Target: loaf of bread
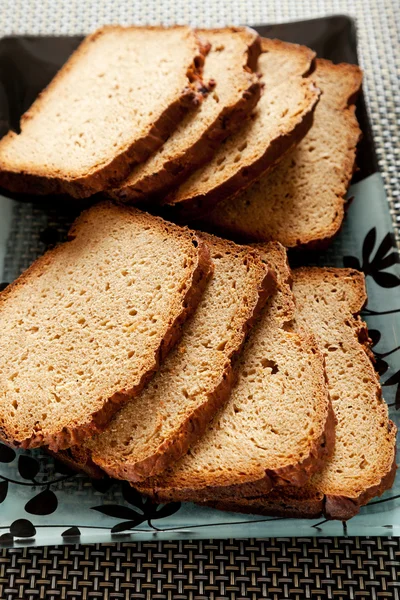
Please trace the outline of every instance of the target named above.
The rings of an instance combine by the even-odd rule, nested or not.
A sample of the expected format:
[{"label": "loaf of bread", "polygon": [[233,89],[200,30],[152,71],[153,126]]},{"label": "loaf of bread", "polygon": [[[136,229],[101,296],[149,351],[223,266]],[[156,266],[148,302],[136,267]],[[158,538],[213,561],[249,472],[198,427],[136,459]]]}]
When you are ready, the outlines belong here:
[{"label": "loaf of bread", "polygon": [[388,417],[388,409],[382,397],[382,391],[371,358],[367,328],[358,315],[366,300],[364,277],[360,272],[348,269],[314,268],[302,268],[294,271],[294,290],[296,301],[296,321],[299,326],[306,325],[312,330],[325,357],[327,379],[334,412],[337,420],[334,451],[320,472],[316,473],[303,489],[297,490],[292,487],[278,487],[265,496],[242,499],[232,496],[229,503],[213,503],[217,507],[223,509],[283,516],[314,517],[324,514],[327,518],[345,520],[357,514],[360,507],[392,486],[396,470],[395,456],[396,428]]},{"label": "loaf of bread", "polygon": [[271,168],[282,158],[284,154],[302,139],[312,124],[313,112],[318,100],[319,92],[311,79],[302,77],[303,73],[310,68],[313,53],[307,50],[299,66],[300,73],[292,75],[288,70],[278,86],[269,84],[270,62],[269,56],[276,51],[274,46],[263,40],[262,53],[259,58],[259,71],[266,80],[265,89],[249,121],[236,133],[226,140],[208,163],[196,171],[178,188],[170,192],[164,201],[164,206],[174,210],[173,214],[182,219],[196,217],[209,210],[217,203],[236,194],[250,185],[252,181]]},{"label": "loaf of bread", "polygon": [[230,28],[223,29],[199,30],[198,35],[210,42],[211,48],[206,59],[203,72],[203,81],[213,89],[206,97],[198,110],[189,113],[159,150],[154,153],[147,161],[135,167],[129,175],[110,195],[125,202],[137,202],[161,199],[171,187],[176,186],[198,167],[206,162],[225,138],[242,124],[254,108],[260,97],[261,83],[255,71],[261,48],[260,38],[256,32],[248,28]]},{"label": "loaf of bread", "polygon": [[7,443],[25,448],[47,445],[55,451],[81,442],[102,429],[121,406],[138,394],[178,336],[183,322],[198,304],[211,270],[211,261],[206,244],[195,233],[136,210],[102,203],[81,214],[70,231],[68,241],[43,255],[24,273],[0,294],[0,325],[2,332],[0,343],[0,437]]},{"label": "loaf of bread", "polygon": [[238,380],[225,406],[218,412],[203,436],[175,466],[137,486],[140,491],[160,501],[175,500],[187,500],[194,501],[237,497],[265,492],[281,482],[304,485],[313,472],[321,468],[324,460],[333,447],[334,427],[325,379],[323,358],[313,338],[305,332],[295,332],[292,323],[295,309],[290,284],[290,274],[284,249],[278,244],[272,243],[262,251],[267,265],[277,272],[278,289],[267,303],[259,321],[252,330],[237,363]]},{"label": "loaf of bread", "polygon": [[[345,197],[355,166],[356,147],[360,136],[360,131],[355,114],[355,99],[363,78],[359,66],[344,64],[335,65],[328,61],[317,59],[314,77],[317,85],[323,92],[314,114],[313,126],[303,139],[272,172],[260,178],[244,192],[219,204],[206,218],[207,229],[221,232],[233,238],[248,241],[262,241],[277,240],[287,247],[312,247],[326,243],[338,232],[344,217]],[[296,52],[292,52],[288,60],[296,59]]]},{"label": "loaf of bread", "polygon": [[129,174],[132,165],[144,160],[162,144],[184,116],[188,109],[197,107],[202,99],[200,76],[205,51],[194,31],[187,27],[131,27],[107,26],[87,37],[48,86],[21,119],[21,133],[9,132],[0,143],[0,185],[17,192],[38,193],[66,193],[78,197],[85,197],[110,187],[114,187]]}]

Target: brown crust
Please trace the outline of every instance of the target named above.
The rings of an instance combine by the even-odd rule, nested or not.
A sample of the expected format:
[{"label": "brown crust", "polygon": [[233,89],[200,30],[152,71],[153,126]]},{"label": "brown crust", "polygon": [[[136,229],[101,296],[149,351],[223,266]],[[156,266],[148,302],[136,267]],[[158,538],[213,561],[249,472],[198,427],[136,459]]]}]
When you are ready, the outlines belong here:
[{"label": "brown crust", "polygon": [[[169,326],[154,357],[154,362],[146,371],[137,385],[129,389],[116,393],[105,401],[101,409],[89,416],[90,420],[74,428],[64,427],[62,431],[45,434],[39,429],[28,438],[17,442],[12,437],[5,429],[0,420],[0,437],[9,445],[26,449],[47,445],[53,452],[81,444],[88,438],[103,430],[114,414],[128,401],[140,392],[158,368],[168,352],[180,337],[182,326],[185,321],[195,309],[202,295],[213,268],[208,248],[204,241],[193,232],[190,232],[193,245],[198,248],[197,253],[197,261],[191,277],[191,283],[182,301],[182,311]],[[44,254],[14,282],[9,285],[0,295],[0,307],[14,289],[23,286],[26,281],[44,266],[59,250],[60,246]],[[76,226],[76,221],[72,226],[69,233],[70,239],[73,239]],[[156,219],[161,220],[157,217],[152,217]],[[130,210],[126,208],[122,210]]]},{"label": "brown crust", "polygon": [[[131,186],[122,186],[109,192],[109,195],[115,199],[130,203],[147,202],[160,202],[171,188],[178,185],[194,171],[209,160],[221,142],[238,129],[250,115],[259,100],[261,92],[261,83],[258,77],[250,72],[256,69],[258,56],[261,52],[261,44],[259,36],[249,34],[252,30],[246,31],[247,28],[231,28],[210,31],[222,31],[243,32],[249,39],[247,54],[248,58],[244,71],[248,79],[248,86],[235,104],[225,107],[199,139],[195,141],[191,147],[186,149],[184,153],[177,156],[164,163],[161,170],[148,174]],[[207,35],[207,30],[198,30],[199,35]]]},{"label": "brown crust", "polygon": [[83,472],[93,479],[101,479],[105,477],[105,473],[94,463],[91,461],[87,451],[83,446],[80,447],[76,446],[75,447],[55,452],[47,449],[48,454],[60,461],[70,468],[79,472]]},{"label": "brown crust", "polygon": [[209,190],[206,194],[202,194],[174,203],[174,192],[167,196],[163,205],[167,215],[169,214],[181,222],[199,218],[222,200],[229,197],[233,197],[248,187],[254,180],[274,167],[307,133],[312,126],[313,118],[313,112],[317,102],[317,99],[299,123],[287,134],[273,140],[261,157],[253,163],[239,169],[234,175],[217,186]]},{"label": "brown crust", "polygon": [[226,486],[205,486],[200,489],[186,488],[163,488],[156,485],[151,489],[145,481],[143,486],[138,486],[139,491],[159,502],[178,501],[187,501],[200,502],[229,500],[233,497],[245,499],[254,496],[258,497],[268,493],[277,486],[284,486],[288,485],[302,487],[308,482],[313,473],[320,471],[326,459],[331,455],[334,445],[335,417],[330,403],[324,430],[321,436],[313,442],[309,455],[303,461],[274,470],[270,469],[266,470],[264,478],[253,481]]},{"label": "brown crust", "polygon": [[[181,96],[165,109],[143,138],[136,141],[106,164],[83,176],[69,179],[44,175],[33,174],[25,171],[0,170],[0,185],[13,192],[40,194],[62,194],[66,193],[76,198],[83,198],[87,197],[111,187],[116,187],[121,181],[127,177],[133,164],[142,162],[148,158],[150,154],[159,148],[176,127],[188,111],[197,107],[202,101],[204,88],[200,78],[202,72],[204,61],[208,48],[198,40],[198,54],[193,57],[193,62],[187,70],[188,86],[182,90]],[[125,29],[119,26],[104,26],[86,38],[49,84],[39,95],[35,102],[21,118],[21,123],[25,120],[32,118],[34,112],[40,102],[40,98],[62,78],[74,65],[86,48],[105,32],[111,29]],[[154,26],[145,29],[164,29],[166,28]],[[137,27],[131,27],[126,29],[137,29]],[[178,29],[182,26],[173,26]]]},{"label": "brown crust", "polygon": [[[163,486],[163,475],[160,479],[148,480],[137,487],[141,492],[155,499],[159,502],[168,501],[199,501],[231,499],[233,494],[237,497],[258,496],[268,493],[274,486],[282,485],[302,486],[307,483],[312,474],[320,470],[328,456],[332,454],[334,442],[335,418],[327,392],[326,377],[320,373],[322,381],[318,383],[318,389],[314,390],[318,400],[323,402],[323,412],[324,421],[317,437],[312,440],[309,452],[304,460],[300,460],[281,468],[275,470],[269,469],[260,478],[260,470],[246,474],[248,481],[237,484],[215,485],[204,485],[204,481],[197,487],[170,485]],[[311,353],[317,356],[320,367],[323,368],[323,357],[313,336],[304,332],[300,332]],[[284,252],[280,244],[272,242],[266,246],[260,245],[255,247],[261,251],[264,261],[268,263],[268,251]],[[285,253],[284,258],[285,268],[281,267],[281,277],[282,285],[291,286],[291,274]],[[292,326],[292,320],[294,316],[294,304],[292,312],[288,313],[281,327]],[[275,262],[271,258],[271,264],[278,268],[279,262]],[[244,479],[244,473],[240,476]]]},{"label": "brown crust", "polygon": [[[221,376],[219,384],[210,392],[205,402],[200,406],[181,425],[178,432],[170,439],[161,444],[155,453],[140,462],[111,464],[105,461],[100,453],[96,454],[87,449],[83,455],[81,447],[77,449],[77,461],[76,468],[88,472],[92,464],[96,464],[105,472],[114,477],[134,482],[139,482],[147,478],[158,474],[175,462],[185,454],[192,443],[196,441],[204,431],[208,423],[217,410],[226,400],[233,384],[235,375],[232,368],[232,362],[239,353],[247,335],[253,325],[266,301],[275,288],[276,282],[273,272],[268,268],[258,286],[258,300],[247,320],[242,327],[241,343],[235,348],[227,359],[227,363],[224,371]],[[249,257],[259,256],[254,250],[250,250]],[[206,236],[205,241],[212,242],[212,236]],[[69,454],[73,460],[74,454],[74,447]]]},{"label": "brown crust", "polygon": [[236,348],[228,359],[228,363],[218,385],[208,396],[206,401],[182,423],[176,436],[172,439],[166,440],[157,450],[154,454],[139,462],[132,464],[125,463],[111,466],[103,460],[101,454],[91,456],[91,460],[111,476],[133,482],[139,482],[160,473],[183,456],[192,444],[202,435],[215,412],[221,407],[229,395],[232,386],[234,382],[234,373],[232,367],[232,361],[240,352],[247,334],[253,325],[266,301],[275,287],[275,277],[269,269],[259,286],[259,296],[258,301],[248,321],[243,324],[243,333],[241,345]]},{"label": "brown crust", "polygon": [[307,76],[313,69],[313,63],[316,56],[316,52],[306,46],[290,42],[286,42],[275,38],[261,38],[262,52],[276,51],[283,51],[287,54],[295,54],[298,56],[302,55],[304,60],[304,71],[300,74],[303,76]]},{"label": "brown crust", "polygon": [[[379,484],[373,486],[366,490],[356,498],[350,498],[343,496],[325,495],[323,513],[327,519],[347,520],[357,514],[362,506],[368,503],[373,497],[381,496],[384,492],[392,487],[395,479],[397,467],[396,462],[396,458],[394,458],[391,469],[382,478]],[[390,430],[395,427],[393,422],[389,420],[389,426]]]},{"label": "brown crust", "polygon": [[201,504],[220,510],[240,513],[293,518],[308,518],[312,519],[324,516],[328,519],[346,521],[359,513],[360,508],[368,503],[372,498],[380,496],[394,484],[397,467],[394,459],[391,470],[384,476],[379,484],[368,489],[357,498],[350,498],[343,496],[330,496],[314,491],[304,497],[298,497],[294,494],[279,493],[279,488],[275,489],[271,494],[254,498],[242,498],[231,500],[211,500]]},{"label": "brown crust", "polygon": [[[326,494],[312,487],[312,482],[306,487],[307,497],[302,496],[303,490],[296,495],[296,491],[291,489],[289,494],[285,488],[275,488],[272,493],[265,496],[261,495],[257,498],[237,499],[230,502],[212,502],[207,505],[224,510],[289,517],[315,518],[323,514],[327,519],[348,520],[359,512],[361,506],[365,505],[373,498],[381,495],[393,485],[397,468],[396,463],[395,441],[396,427],[392,421],[388,420],[387,428],[389,434],[393,435],[393,460],[390,468],[382,477],[379,483],[366,489],[356,497],[341,495]],[[355,319],[354,326],[356,334],[360,344],[373,364],[375,360],[371,348],[371,342],[366,324],[359,319],[359,314],[367,299],[364,276],[359,271],[348,269],[323,268],[323,270],[329,272],[339,272],[354,280],[357,286],[356,301],[348,307]],[[317,268],[304,267],[296,271],[307,272],[321,270]],[[379,398],[382,398],[382,390],[380,384],[377,393]]]},{"label": "brown crust", "polygon": [[[355,156],[356,148],[362,134],[355,115],[356,109],[355,104],[362,82],[362,74],[358,67],[344,63],[335,65],[330,61],[323,59],[315,60],[317,71],[314,75],[317,81],[317,85],[321,85],[322,99],[324,92],[323,85],[318,83],[318,66],[328,69],[336,69],[340,67],[342,71],[351,73],[353,77],[353,85],[348,91],[348,95],[344,102],[342,109],[347,116],[350,146],[342,171],[342,180],[347,191],[356,168]],[[295,236],[287,236],[279,240],[288,248],[299,250],[321,250],[326,248],[340,231],[345,216],[346,200],[341,190],[337,190],[336,214],[334,220],[323,233],[311,234],[300,239]],[[223,215],[219,223],[217,215],[215,219],[211,219],[207,227],[217,232],[223,231],[235,240],[243,243],[268,241],[267,237],[251,233],[240,228],[240,216],[234,223],[224,222]]]},{"label": "brown crust", "polygon": [[[262,497],[254,498],[216,500],[198,503],[202,506],[207,506],[218,510],[248,514],[253,514],[267,516],[272,516],[288,518],[308,518],[312,519],[322,516],[323,508],[323,496],[316,496],[298,499],[294,502],[290,495],[286,495],[282,498],[278,497],[276,493],[272,493]],[[268,497],[273,496],[273,498]]]}]

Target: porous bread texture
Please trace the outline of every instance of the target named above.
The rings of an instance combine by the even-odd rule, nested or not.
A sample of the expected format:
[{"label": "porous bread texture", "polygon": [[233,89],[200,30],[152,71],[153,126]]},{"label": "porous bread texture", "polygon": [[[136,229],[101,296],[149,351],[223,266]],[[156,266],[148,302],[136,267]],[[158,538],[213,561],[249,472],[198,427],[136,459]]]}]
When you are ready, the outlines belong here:
[{"label": "porous bread texture", "polygon": [[0,437],[7,443],[25,448],[47,445],[54,451],[79,443],[103,428],[120,406],[137,395],[178,337],[181,324],[198,303],[212,267],[206,244],[195,233],[139,211],[104,203],[95,206],[82,214],[71,228],[68,241],[43,255],[0,295]]},{"label": "porous bread texture", "polygon": [[207,217],[207,228],[216,231],[222,230],[236,239],[251,241],[277,240],[287,247],[312,246],[324,244],[338,232],[344,217],[345,197],[355,166],[356,147],[361,133],[356,119],[354,102],[362,80],[361,70],[356,65],[336,64],[317,58],[315,71],[312,76],[322,93],[314,114],[313,125],[305,137],[283,160],[271,173],[263,176],[242,193],[231,199],[221,202]]},{"label": "porous bread texture", "polygon": [[[303,138],[312,124],[313,112],[319,97],[319,90],[314,86],[313,79],[302,78],[306,65],[310,66],[313,56],[313,52],[307,52],[308,59],[302,56],[300,74],[291,75],[290,70],[283,70],[288,75],[277,85],[271,85],[269,62],[273,47],[263,40],[262,45],[263,51],[259,58],[258,65],[261,75],[266,77],[265,89],[249,121],[244,124],[242,128],[226,140],[208,163],[196,171],[177,189],[170,192],[164,201],[164,205],[173,208],[175,213],[182,218],[198,217],[223,199],[229,198],[249,186],[252,181],[273,167],[283,155]],[[268,51],[264,52],[266,46]]]},{"label": "porous bread texture", "polygon": [[[297,492],[292,488],[277,488],[265,496],[246,500],[234,499],[230,506],[230,510],[289,516],[316,517],[323,513],[328,518],[346,520],[358,513],[360,507],[392,486],[395,478],[396,428],[389,419],[387,406],[382,397],[380,384],[373,365],[366,325],[358,315],[366,300],[364,275],[356,270],[325,268],[302,268],[294,271],[294,291],[297,304],[296,321],[299,325],[306,324],[312,330],[325,357],[328,385],[336,420],[336,439],[333,453],[321,471],[315,474],[303,490]],[[222,503],[217,507],[226,509],[228,505]]]},{"label": "porous bread texture", "polygon": [[313,68],[316,53],[308,47],[297,44],[290,43],[275,39],[262,38],[261,42],[262,46],[264,68],[262,80],[267,90],[278,85],[290,77],[307,76]]},{"label": "porous bread texture", "polygon": [[127,176],[132,165],[144,160],[163,143],[189,109],[197,106],[202,98],[198,81],[204,59],[204,50],[193,30],[187,27],[134,27],[106,26],[87,37],[48,86],[21,119],[21,133],[9,132],[0,143],[0,185],[13,191],[44,194],[51,193],[67,193],[77,197],[84,197],[116,185]]},{"label": "porous bread texture", "polygon": [[[206,234],[205,240],[210,250],[214,266],[214,272],[194,315],[186,324],[181,340],[167,358],[156,375],[138,397],[127,404],[114,418],[105,431],[84,444],[88,454],[87,463],[90,468],[94,462],[111,476],[136,482],[157,474],[176,462],[202,434],[211,418],[226,399],[232,386],[232,359],[239,352],[245,337],[255,318],[274,286],[274,277],[264,264],[256,251]],[[78,448],[77,459],[82,469],[81,450]],[[70,452],[74,455],[74,447]]]},{"label": "porous bread texture", "polygon": [[139,491],[155,497],[158,501],[175,500],[191,500],[196,501],[244,495],[258,490],[265,491],[278,483],[289,482],[295,485],[303,485],[315,470],[322,467],[322,460],[331,449],[333,441],[333,426],[325,380],[323,358],[310,335],[295,332],[293,327],[294,303],[290,285],[290,274],[284,249],[279,244],[271,243],[263,251],[264,259],[269,267],[276,270],[278,286],[251,332],[236,365],[238,379],[228,401],[211,422],[202,438],[189,451],[176,466],[138,486]]},{"label": "porous bread texture", "polygon": [[196,112],[188,113],[168,139],[147,161],[136,166],[120,186],[111,192],[112,196],[125,202],[154,201],[185,179],[194,170],[209,159],[223,139],[242,124],[254,108],[260,97],[261,85],[259,78],[254,72],[261,49],[260,39],[256,31],[243,27],[237,28],[232,27],[221,29],[198,30],[198,35],[210,42],[211,48],[206,59],[203,72],[203,80],[207,85],[212,81],[212,89]]}]

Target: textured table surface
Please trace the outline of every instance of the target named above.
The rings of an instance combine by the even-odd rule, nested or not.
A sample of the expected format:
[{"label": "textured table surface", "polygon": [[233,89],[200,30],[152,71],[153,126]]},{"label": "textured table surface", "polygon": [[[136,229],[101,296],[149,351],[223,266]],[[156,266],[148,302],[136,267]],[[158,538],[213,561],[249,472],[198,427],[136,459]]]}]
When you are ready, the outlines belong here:
[{"label": "textured table surface", "polygon": [[[121,543],[98,546],[75,546],[0,550],[0,600],[56,598],[80,599],[181,598],[245,599],[324,598],[399,598],[400,543],[398,539],[336,538],[302,539],[247,540]],[[400,240],[400,54],[399,49],[400,9],[398,0],[274,0],[194,0],[100,1],[2,0],[0,4],[0,35],[21,34],[49,35],[86,33],[105,23],[169,24],[177,22],[209,27],[230,24],[261,24],[313,18],[333,14],[348,14],[357,20],[360,60],[365,72],[364,87],[371,119],[378,158],[384,181],[398,240]]]}]

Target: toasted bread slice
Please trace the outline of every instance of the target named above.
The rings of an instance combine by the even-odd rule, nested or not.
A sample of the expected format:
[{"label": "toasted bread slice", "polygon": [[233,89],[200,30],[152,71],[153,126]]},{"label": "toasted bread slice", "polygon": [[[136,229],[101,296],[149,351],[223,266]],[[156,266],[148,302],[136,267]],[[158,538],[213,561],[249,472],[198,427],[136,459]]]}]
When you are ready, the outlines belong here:
[{"label": "toasted bread slice", "polygon": [[[247,187],[256,178],[276,164],[286,152],[302,139],[312,124],[313,112],[319,96],[319,92],[310,79],[301,77],[303,73],[285,78],[280,85],[268,85],[269,57],[275,47],[263,40],[261,54],[258,62],[260,74],[268,79],[264,91],[249,121],[245,123],[241,129],[225,141],[207,164],[193,173],[180,187],[168,194],[163,204],[174,211],[175,215],[182,219],[195,217],[210,210],[218,202],[234,195]],[[308,70],[310,66],[313,54],[308,52]]]},{"label": "toasted bread slice", "polygon": [[127,176],[132,165],[144,160],[163,143],[189,109],[198,106],[202,96],[198,78],[203,63],[205,51],[194,31],[187,27],[131,27],[107,26],[87,37],[48,86],[21,119],[21,133],[9,132],[0,143],[0,185],[13,191],[44,194],[51,193],[67,193],[77,197],[84,197],[116,185]]},{"label": "toasted bread slice", "polygon": [[334,411],[337,419],[336,440],[333,455],[327,461],[322,471],[314,475],[308,484],[301,490],[279,487],[263,497],[245,499],[233,498],[229,504],[217,503],[216,507],[231,510],[284,516],[317,517],[323,513],[328,518],[345,520],[357,514],[360,507],[392,486],[396,471],[395,456],[396,426],[389,420],[387,406],[383,400],[381,387],[372,363],[367,328],[358,315],[366,300],[364,277],[360,272],[348,269],[302,268],[294,271],[294,292],[297,303],[296,320],[299,325],[306,324],[314,333],[325,356],[327,378]]},{"label": "toasted bread slice", "polygon": [[248,241],[260,241],[277,240],[287,247],[310,247],[325,244],[338,232],[344,217],[345,196],[355,167],[356,146],[361,133],[356,119],[354,102],[363,76],[358,66],[345,64],[334,65],[329,61],[318,59],[313,77],[322,94],[314,115],[312,128],[303,139],[272,172],[262,177],[246,190],[234,198],[221,202],[207,217],[207,229],[221,231],[236,239]]},{"label": "toasted bread slice", "polygon": [[202,437],[174,467],[138,486],[139,490],[160,500],[203,500],[248,495],[269,490],[280,482],[303,485],[314,471],[321,468],[325,457],[332,447],[334,428],[325,380],[323,358],[313,338],[305,333],[295,332],[293,327],[294,303],[290,285],[290,273],[283,247],[272,242],[263,250],[266,263],[277,272],[278,289],[267,304],[258,323],[254,326],[239,358],[237,366],[238,380],[227,403],[217,414]]},{"label": "toasted bread slice", "polygon": [[206,162],[212,155],[218,146],[227,136],[241,125],[254,108],[260,97],[261,85],[259,78],[254,72],[261,49],[260,38],[256,32],[248,28],[231,28],[199,30],[198,34],[212,45],[206,59],[203,72],[203,79],[206,85],[210,82],[214,83],[213,91],[204,100],[198,111],[188,114],[160,149],[153,154],[146,162],[136,166],[125,180],[112,192],[112,196],[130,203],[160,199],[172,186],[176,186],[198,167]]},{"label": "toasted bread slice", "polygon": [[[115,417],[104,432],[85,443],[83,447],[87,453],[86,465],[82,457],[82,448],[77,448],[76,458],[77,466],[86,471],[95,463],[111,476],[136,482],[157,474],[176,462],[203,433],[209,421],[216,411],[226,400],[232,385],[232,360],[241,348],[246,334],[273,288],[274,278],[266,268],[257,252],[252,249],[207,235],[205,241],[210,249],[215,272],[192,319],[186,324],[181,341],[170,354],[157,374],[137,398],[128,403]],[[71,448],[67,457],[74,457],[75,448]]]},{"label": "toasted bread slice", "polygon": [[104,203],[93,207],[80,216],[70,230],[69,241],[46,253],[0,295],[0,437],[8,443],[25,448],[47,445],[54,451],[79,443],[104,427],[121,405],[137,395],[178,337],[181,324],[198,303],[211,270],[211,261],[206,244],[194,233],[136,210]]}]

